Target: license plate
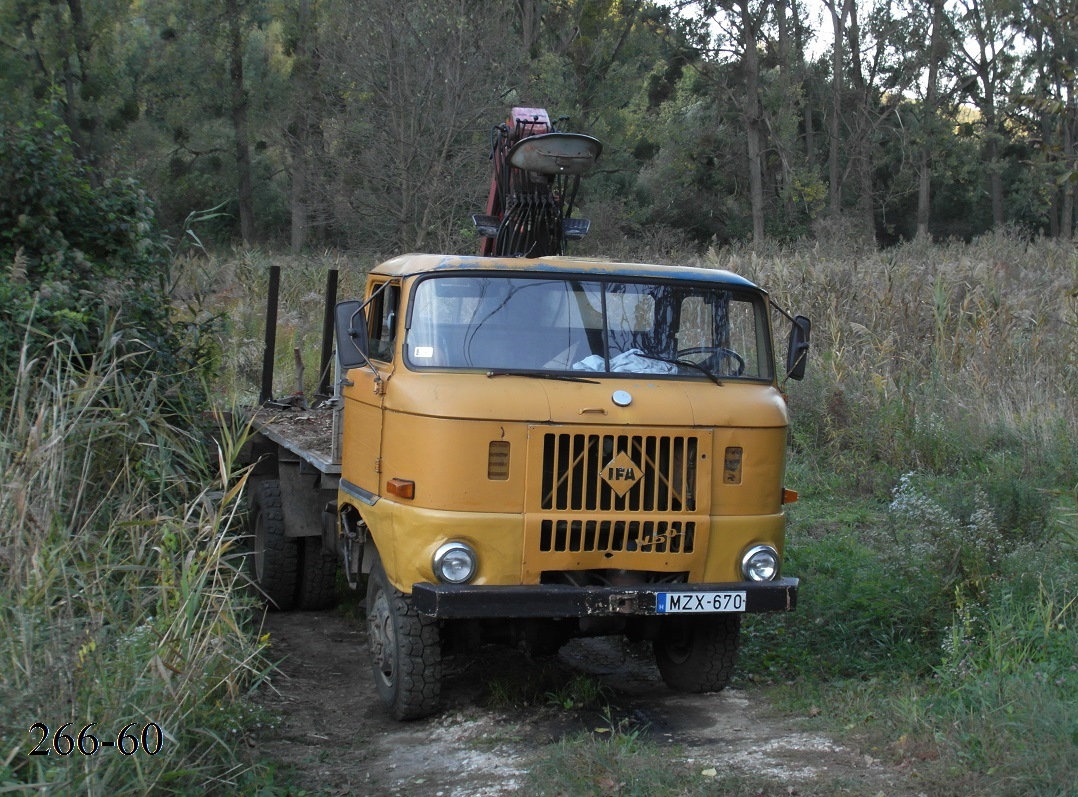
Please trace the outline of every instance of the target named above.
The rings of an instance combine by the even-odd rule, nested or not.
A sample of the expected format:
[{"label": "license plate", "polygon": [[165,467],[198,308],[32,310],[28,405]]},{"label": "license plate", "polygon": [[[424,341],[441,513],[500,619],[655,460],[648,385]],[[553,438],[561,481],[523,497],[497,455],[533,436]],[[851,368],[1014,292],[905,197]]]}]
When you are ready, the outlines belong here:
[{"label": "license plate", "polygon": [[657,614],[682,613],[703,613],[744,612],[746,608],[746,593],[742,591],[724,591],[722,592],[676,592],[656,594],[656,610]]}]

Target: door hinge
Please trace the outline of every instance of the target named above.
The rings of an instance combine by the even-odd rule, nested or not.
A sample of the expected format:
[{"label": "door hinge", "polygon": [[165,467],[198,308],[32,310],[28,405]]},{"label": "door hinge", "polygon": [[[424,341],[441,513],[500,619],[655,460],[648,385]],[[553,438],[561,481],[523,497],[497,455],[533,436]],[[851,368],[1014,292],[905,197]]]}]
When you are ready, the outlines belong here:
[{"label": "door hinge", "polygon": [[382,458],[378,456],[375,460],[374,469],[376,473],[382,473]]}]

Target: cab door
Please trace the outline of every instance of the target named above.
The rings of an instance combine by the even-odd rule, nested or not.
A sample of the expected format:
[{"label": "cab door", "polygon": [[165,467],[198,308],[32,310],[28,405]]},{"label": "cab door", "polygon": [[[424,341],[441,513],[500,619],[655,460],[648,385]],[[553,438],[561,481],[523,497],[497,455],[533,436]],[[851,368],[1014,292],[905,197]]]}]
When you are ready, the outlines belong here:
[{"label": "cab door", "polygon": [[393,373],[400,304],[400,285],[397,281],[372,279],[368,284],[367,304],[364,310],[368,339],[368,363],[349,369],[343,392],[344,404],[344,417],[342,449],[342,488],[358,499],[370,503],[382,494],[382,436],[385,389]]}]

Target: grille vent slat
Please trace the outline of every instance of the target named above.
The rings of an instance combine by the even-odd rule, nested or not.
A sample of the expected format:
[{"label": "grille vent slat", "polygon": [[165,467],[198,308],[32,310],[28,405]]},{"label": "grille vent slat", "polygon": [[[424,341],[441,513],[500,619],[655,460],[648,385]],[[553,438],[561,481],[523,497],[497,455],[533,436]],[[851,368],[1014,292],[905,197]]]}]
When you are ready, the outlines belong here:
[{"label": "grille vent slat", "polygon": [[[696,512],[696,466],[699,446],[698,437],[689,435],[648,435],[573,433],[546,433],[543,440],[542,509],[557,511],[622,512],[628,511],[690,513]],[[636,482],[625,481],[621,495],[613,483],[602,477],[603,469],[624,453],[639,472],[632,472]]]},{"label": "grille vent slat", "polygon": [[602,551],[619,552],[623,551],[668,554],[692,554],[695,541],[695,523],[674,521],[588,520],[543,520],[541,526],[539,548],[541,552],[565,552],[576,553]]}]

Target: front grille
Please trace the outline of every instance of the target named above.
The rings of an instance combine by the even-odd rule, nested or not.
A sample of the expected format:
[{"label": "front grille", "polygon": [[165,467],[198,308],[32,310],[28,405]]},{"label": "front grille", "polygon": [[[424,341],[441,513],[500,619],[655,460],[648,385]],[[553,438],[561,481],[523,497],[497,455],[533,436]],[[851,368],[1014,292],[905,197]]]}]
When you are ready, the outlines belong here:
[{"label": "front grille", "polygon": [[541,509],[559,511],[622,512],[655,512],[692,513],[696,511],[697,462],[699,442],[695,435],[635,435],[608,433],[546,433],[543,439],[541,501]]},{"label": "front grille", "polygon": [[543,520],[540,527],[539,548],[540,552],[626,552],[688,554],[693,553],[696,523],[673,521],[601,520]]}]

